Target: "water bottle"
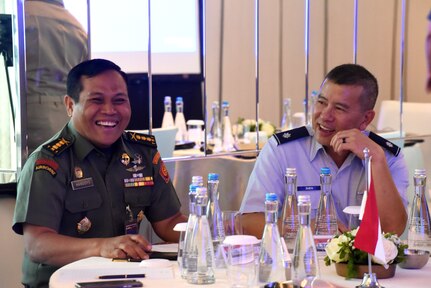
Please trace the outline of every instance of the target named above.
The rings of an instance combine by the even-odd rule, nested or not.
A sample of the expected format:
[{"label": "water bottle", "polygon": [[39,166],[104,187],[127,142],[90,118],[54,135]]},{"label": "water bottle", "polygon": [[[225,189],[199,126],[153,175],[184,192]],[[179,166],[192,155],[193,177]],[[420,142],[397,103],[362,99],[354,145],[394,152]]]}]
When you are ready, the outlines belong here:
[{"label": "water bottle", "polygon": [[208,144],[214,146],[213,151],[217,153],[222,151],[222,133],[219,115],[219,105],[218,101],[214,101],[212,104],[212,115],[210,123],[210,130],[208,136]]},{"label": "water bottle", "polygon": [[223,150],[226,151],[233,151],[234,149],[234,140],[232,132],[231,123],[229,116],[229,102],[227,101],[223,101],[222,105],[223,113],[223,136],[222,140]]},{"label": "water bottle", "polygon": [[195,209],[196,197],[196,188],[201,186],[195,183],[200,180],[198,179],[202,179],[202,176],[193,176],[194,180],[189,187],[189,215],[185,233],[184,240],[183,248],[182,263],[181,277],[186,279],[187,273],[188,258],[191,247],[191,237],[193,232],[193,228],[196,221],[196,213]]},{"label": "water bottle", "polygon": [[292,124],[291,109],[291,98],[285,98],[283,101],[283,112],[281,122],[281,126],[280,126],[282,131],[287,130],[289,130],[293,128]]},{"label": "water bottle", "polygon": [[221,210],[219,204],[219,192],[218,188],[219,184],[219,175],[215,173],[209,173],[208,176],[207,191],[208,189],[208,202],[207,209],[206,213],[209,224],[213,244],[213,248],[215,255],[215,264],[217,268],[225,268],[226,266],[223,255],[223,248],[222,244],[225,238],[225,234]]},{"label": "water bottle", "polygon": [[214,268],[215,267],[213,245],[208,221],[206,215],[206,209],[208,200],[207,193],[207,189],[204,187],[198,187],[196,190],[196,202],[195,206],[196,212],[196,220],[194,224],[190,242],[190,249],[187,260],[187,282],[191,284],[210,284],[215,283]]},{"label": "water bottle", "polygon": [[175,126],[172,113],[172,108],[171,97],[169,96],[165,96],[164,99],[164,113],[162,121],[162,128],[174,127]]},{"label": "water bottle", "polygon": [[308,109],[307,122],[306,124],[310,126],[312,125],[312,119],[314,112],[314,108],[317,101],[318,95],[319,95],[319,91],[315,90],[313,90],[308,100]]},{"label": "water bottle", "polygon": [[259,256],[258,273],[258,279],[261,285],[270,282],[275,282],[288,280],[286,276],[291,271],[287,272],[288,265],[283,250],[282,241],[278,230],[277,221],[278,202],[277,195],[273,193],[267,193],[265,199],[265,219],[266,221],[262,238]]},{"label": "water bottle", "polygon": [[186,123],[183,111],[184,107],[183,97],[179,96],[176,99],[176,108],[175,125],[178,129],[176,136],[176,141],[183,142],[188,140],[187,132]]},{"label": "water bottle", "polygon": [[281,231],[288,250],[291,254],[293,252],[296,236],[298,228],[298,211],[296,190],[297,186],[296,185],[297,179],[296,168],[286,168],[285,177],[284,175],[285,183],[285,199],[283,207],[282,224]]},{"label": "water bottle", "polygon": [[335,207],[334,201],[332,195],[331,186],[332,182],[332,178],[329,167],[322,167],[320,173],[321,192],[319,204],[317,214],[315,230],[315,235],[316,247],[318,251],[324,251],[328,240],[332,239],[336,235],[338,231],[337,217]]},{"label": "water bottle", "polygon": [[319,269],[316,249],[310,225],[310,221],[311,203],[309,195],[298,195],[298,205],[299,225],[293,256],[293,273],[292,278],[294,287],[312,287],[312,283],[315,278],[319,277]]},{"label": "water bottle", "polygon": [[409,248],[420,249],[431,251],[431,223],[430,216],[425,194],[426,188],[426,173],[425,169],[415,169],[413,178],[414,182],[414,192],[415,192],[411,207],[408,229],[408,244]]}]

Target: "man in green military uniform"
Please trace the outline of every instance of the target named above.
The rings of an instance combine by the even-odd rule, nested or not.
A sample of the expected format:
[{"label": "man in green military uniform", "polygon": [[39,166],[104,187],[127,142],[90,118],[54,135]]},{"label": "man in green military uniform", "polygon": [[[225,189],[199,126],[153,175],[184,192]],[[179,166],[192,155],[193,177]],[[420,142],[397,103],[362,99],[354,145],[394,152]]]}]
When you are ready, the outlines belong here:
[{"label": "man in green military uniform", "polygon": [[166,241],[177,242],[179,235],[173,231],[174,224],[186,221],[186,217],[180,213],[180,203],[174,189],[165,166],[161,159],[153,136],[134,133],[124,132],[130,119],[131,111],[127,90],[126,74],[114,63],[100,58],[80,63],[70,71],[67,81],[66,110],[71,119],[67,125],[51,139],[37,149],[28,159],[18,180],[18,192],[13,225],[14,232],[24,235],[25,250],[22,282],[27,287],[47,287],[50,275],[61,266],[89,256],[115,257],[148,258],[147,252],[151,250],[151,245],[143,236],[137,234],[137,224],[145,215],[158,235]]}]

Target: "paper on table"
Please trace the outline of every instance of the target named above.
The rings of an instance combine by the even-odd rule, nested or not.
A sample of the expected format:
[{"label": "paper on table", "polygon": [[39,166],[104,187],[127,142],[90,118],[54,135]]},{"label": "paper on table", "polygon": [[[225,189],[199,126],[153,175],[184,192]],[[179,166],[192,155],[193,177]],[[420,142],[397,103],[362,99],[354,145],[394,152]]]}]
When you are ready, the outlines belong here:
[{"label": "paper on table", "polygon": [[152,251],[165,252],[177,252],[178,250],[178,243],[171,243],[167,244],[156,244],[152,246]]}]

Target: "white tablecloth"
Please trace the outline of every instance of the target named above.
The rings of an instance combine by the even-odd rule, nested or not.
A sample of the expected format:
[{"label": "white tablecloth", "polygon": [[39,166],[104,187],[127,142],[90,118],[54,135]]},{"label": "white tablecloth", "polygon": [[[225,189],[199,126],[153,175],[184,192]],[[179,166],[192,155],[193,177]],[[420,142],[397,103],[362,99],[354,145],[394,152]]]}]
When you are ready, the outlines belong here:
[{"label": "white tablecloth", "polygon": [[[50,280],[50,288],[73,288],[76,282],[91,281],[97,281],[99,275],[118,274],[127,274],[146,273],[145,268],[139,267],[139,263],[119,262],[113,262],[109,259],[100,257],[92,257],[74,262],[61,268],[54,273]],[[426,287],[431,287],[431,261],[425,267],[419,270],[408,270],[398,267],[393,278],[379,280],[380,284],[387,288]],[[151,288],[160,288],[167,287],[171,288],[174,282],[175,288],[189,287],[193,286],[180,277],[176,262],[173,263],[174,276],[170,278],[156,279],[158,277],[149,277],[138,279],[144,283],[144,287]],[[342,277],[336,274],[334,265],[328,266],[324,266],[324,262],[320,262],[321,279],[336,285],[335,287],[354,287],[360,284],[361,280],[357,279],[346,280]],[[216,283],[208,286],[213,288],[224,287],[229,287],[226,277],[225,271],[221,270],[216,271]],[[329,287],[323,285],[318,287]]]}]

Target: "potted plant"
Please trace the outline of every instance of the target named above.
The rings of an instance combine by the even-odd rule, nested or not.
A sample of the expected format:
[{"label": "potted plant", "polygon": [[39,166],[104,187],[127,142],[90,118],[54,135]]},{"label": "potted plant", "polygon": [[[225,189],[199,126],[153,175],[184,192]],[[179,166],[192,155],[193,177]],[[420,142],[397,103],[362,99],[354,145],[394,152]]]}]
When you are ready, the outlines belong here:
[{"label": "potted plant", "polygon": [[[326,247],[325,265],[329,266],[333,261],[336,266],[336,271],[338,275],[348,278],[362,278],[364,272],[368,272],[368,254],[365,252],[355,248],[354,243],[358,228],[333,237]],[[402,242],[398,236],[392,233],[383,233],[383,244],[385,253],[386,263],[383,263],[372,255],[373,273],[377,273],[377,277],[381,279],[393,277],[395,272],[396,264],[402,262],[404,259],[404,250],[408,246]]]}]

